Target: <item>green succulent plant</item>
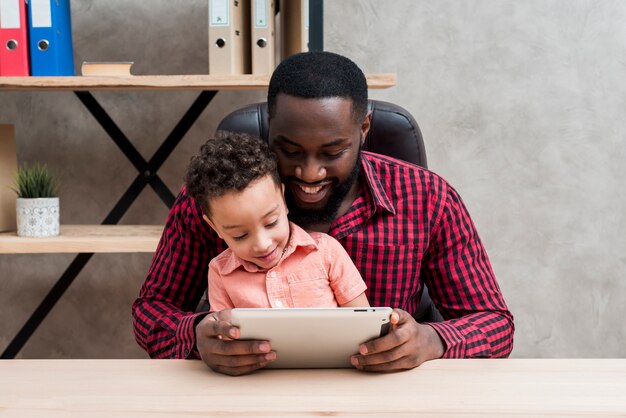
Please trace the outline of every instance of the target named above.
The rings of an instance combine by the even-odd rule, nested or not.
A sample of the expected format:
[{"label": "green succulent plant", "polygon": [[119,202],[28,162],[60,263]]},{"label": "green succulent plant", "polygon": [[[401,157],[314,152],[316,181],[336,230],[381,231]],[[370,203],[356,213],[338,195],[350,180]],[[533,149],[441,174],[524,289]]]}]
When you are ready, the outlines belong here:
[{"label": "green succulent plant", "polygon": [[13,188],[19,198],[42,198],[57,197],[60,184],[57,178],[51,174],[47,166],[36,163],[29,165],[25,163],[17,171],[15,179],[15,188]]}]

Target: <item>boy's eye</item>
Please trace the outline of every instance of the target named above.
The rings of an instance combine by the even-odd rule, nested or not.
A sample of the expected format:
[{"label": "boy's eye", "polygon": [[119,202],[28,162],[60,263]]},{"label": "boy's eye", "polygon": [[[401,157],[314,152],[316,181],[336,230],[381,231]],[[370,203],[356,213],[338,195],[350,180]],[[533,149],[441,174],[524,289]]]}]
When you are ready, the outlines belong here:
[{"label": "boy's eye", "polygon": [[234,240],[236,241],[240,241],[244,239],[247,235],[248,234],[241,234],[243,235],[233,237]]}]

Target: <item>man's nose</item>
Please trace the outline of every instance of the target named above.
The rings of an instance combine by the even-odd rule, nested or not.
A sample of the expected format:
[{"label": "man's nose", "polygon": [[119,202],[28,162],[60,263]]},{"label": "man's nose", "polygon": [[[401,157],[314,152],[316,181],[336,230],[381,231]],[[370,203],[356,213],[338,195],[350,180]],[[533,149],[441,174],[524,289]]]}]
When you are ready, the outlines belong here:
[{"label": "man's nose", "polygon": [[322,180],[326,178],[327,174],[326,169],[320,162],[314,159],[308,159],[308,160],[300,164],[296,167],[295,173],[296,177],[305,182],[310,183],[314,183]]}]

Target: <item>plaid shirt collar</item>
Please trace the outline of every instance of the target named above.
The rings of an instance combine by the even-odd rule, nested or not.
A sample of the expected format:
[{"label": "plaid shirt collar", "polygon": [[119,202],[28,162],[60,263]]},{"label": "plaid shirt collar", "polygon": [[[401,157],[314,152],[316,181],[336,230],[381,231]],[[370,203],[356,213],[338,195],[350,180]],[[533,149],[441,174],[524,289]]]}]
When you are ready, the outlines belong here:
[{"label": "plaid shirt collar", "polygon": [[328,233],[336,239],[341,239],[360,229],[364,224],[378,212],[387,212],[393,215],[397,214],[394,204],[387,188],[385,188],[379,176],[376,165],[380,163],[381,156],[373,153],[365,152],[361,152],[361,168],[359,190],[356,198],[347,212],[333,222]]},{"label": "plaid shirt collar", "polygon": [[377,155],[366,151],[362,151],[361,158],[362,169],[361,171],[365,186],[361,192],[368,194],[375,211],[379,208],[387,211],[395,215],[396,211],[391,199],[383,186],[377,173],[374,167],[374,161],[377,157]]}]

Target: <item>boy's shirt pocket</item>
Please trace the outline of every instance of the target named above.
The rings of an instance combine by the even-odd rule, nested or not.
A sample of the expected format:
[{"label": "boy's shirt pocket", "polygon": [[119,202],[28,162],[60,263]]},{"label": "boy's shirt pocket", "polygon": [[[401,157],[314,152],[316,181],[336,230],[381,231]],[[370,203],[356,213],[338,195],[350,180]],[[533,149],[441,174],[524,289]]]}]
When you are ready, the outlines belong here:
[{"label": "boy's shirt pocket", "polygon": [[330,285],[328,274],[323,268],[316,266],[312,268],[288,275],[287,280],[292,299],[293,306],[302,308],[311,307],[334,307],[338,306],[334,293]]}]

